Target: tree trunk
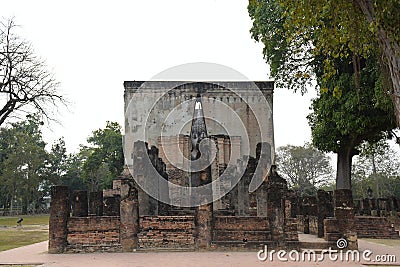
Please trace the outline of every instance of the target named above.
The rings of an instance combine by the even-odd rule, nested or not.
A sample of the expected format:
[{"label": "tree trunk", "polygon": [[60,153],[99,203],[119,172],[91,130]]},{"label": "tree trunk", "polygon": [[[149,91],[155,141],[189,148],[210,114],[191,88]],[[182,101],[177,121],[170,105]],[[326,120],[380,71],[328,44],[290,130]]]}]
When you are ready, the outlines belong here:
[{"label": "tree trunk", "polygon": [[337,166],[336,185],[336,189],[351,189],[351,176],[352,158],[355,153],[354,154],[354,149],[352,145],[347,145],[339,150],[337,154]]},{"label": "tree trunk", "polygon": [[[394,105],[395,113],[397,124],[400,128],[400,45],[388,35],[387,29],[378,26],[377,33],[378,42],[382,55],[384,62],[387,66],[389,71],[390,78],[392,82],[393,91],[392,94],[392,100]],[[360,7],[368,22],[371,23],[376,22],[376,18],[373,1],[371,0],[356,0],[356,2]]]},{"label": "tree trunk", "polygon": [[372,157],[372,170],[373,176],[375,183],[376,197],[378,198],[380,197],[379,190],[379,184],[377,172],[376,167],[375,152],[373,152]]},{"label": "tree trunk", "polygon": [[12,211],[14,207],[14,191],[11,195],[10,206],[10,211]]}]

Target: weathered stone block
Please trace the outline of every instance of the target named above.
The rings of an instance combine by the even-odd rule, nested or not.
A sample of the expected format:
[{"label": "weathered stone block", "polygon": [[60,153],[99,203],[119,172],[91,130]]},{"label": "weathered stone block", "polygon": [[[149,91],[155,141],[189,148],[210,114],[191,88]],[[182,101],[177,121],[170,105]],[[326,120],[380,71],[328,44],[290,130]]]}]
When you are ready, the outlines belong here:
[{"label": "weathered stone block", "polygon": [[211,246],[213,227],[213,214],[212,203],[210,204],[202,205],[196,208],[196,227],[197,235],[196,244],[198,248],[208,248]]},{"label": "weathered stone block", "polygon": [[130,198],[127,198],[121,201],[120,206],[120,235],[122,250],[125,252],[130,252],[138,248],[138,241],[139,219],[139,214],[137,198],[136,200],[132,195]]}]

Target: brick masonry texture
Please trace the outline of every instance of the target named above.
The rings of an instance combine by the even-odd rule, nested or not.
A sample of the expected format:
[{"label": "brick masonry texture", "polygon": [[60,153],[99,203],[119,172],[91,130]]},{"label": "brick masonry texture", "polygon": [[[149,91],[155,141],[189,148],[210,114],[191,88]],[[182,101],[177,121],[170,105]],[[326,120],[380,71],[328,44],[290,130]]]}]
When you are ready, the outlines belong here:
[{"label": "brick masonry texture", "polygon": [[170,249],[195,249],[195,227],[194,216],[140,216],[139,223],[140,226],[138,235],[139,245],[139,249],[147,249],[145,250],[169,248]]},{"label": "brick masonry texture", "polygon": [[299,242],[298,235],[297,218],[286,218],[285,221],[284,233],[285,241],[288,242]]},{"label": "brick masonry texture", "polygon": [[213,240],[216,241],[264,241],[271,240],[271,234],[270,230],[269,223],[266,217],[259,217],[243,216],[239,217],[229,216],[216,216],[214,219],[214,227]]},{"label": "brick masonry texture", "polygon": [[121,250],[120,241],[120,218],[116,216],[104,216],[100,217],[94,216],[89,217],[70,217],[68,221],[67,252],[91,252],[96,251],[113,252]]},{"label": "brick masonry texture", "polygon": [[355,219],[356,220],[355,227],[358,237],[362,238],[372,238],[393,239],[399,239],[399,234],[391,225],[387,218],[383,217],[360,216],[356,216]]},{"label": "brick masonry texture", "polygon": [[67,227],[67,222],[70,212],[68,186],[55,186],[51,188],[51,203],[49,223],[49,253],[64,253],[66,245]]}]

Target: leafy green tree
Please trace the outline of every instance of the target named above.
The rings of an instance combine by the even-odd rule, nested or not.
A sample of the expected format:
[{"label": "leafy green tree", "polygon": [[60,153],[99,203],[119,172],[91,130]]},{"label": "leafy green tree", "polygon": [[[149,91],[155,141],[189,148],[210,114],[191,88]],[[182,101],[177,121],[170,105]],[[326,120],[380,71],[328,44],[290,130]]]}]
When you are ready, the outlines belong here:
[{"label": "leafy green tree", "polygon": [[124,159],[122,141],[121,126],[117,123],[108,121],[106,127],[106,128],[93,131],[93,135],[88,138],[88,142],[92,146],[83,147],[81,148],[80,155],[84,162],[82,167],[84,179],[88,182],[89,190],[95,191],[106,188],[111,188],[113,179],[121,174],[124,164]]},{"label": "leafy green tree", "polygon": [[[308,117],[312,129],[313,143],[319,150],[338,153],[336,188],[351,188],[351,159],[357,152],[356,147],[365,140],[372,141],[380,139],[383,132],[394,128],[394,112],[386,94],[394,88],[388,82],[389,73],[383,64],[378,65],[374,59],[382,52],[377,38],[372,38],[374,31],[384,28],[391,31],[392,44],[398,43],[399,30],[390,28],[391,23],[399,20],[397,14],[398,6],[394,1],[370,2],[375,4],[376,16],[384,18],[385,22],[381,21],[377,25],[368,23],[360,6],[362,1],[323,1],[319,0],[303,1],[263,0],[250,0],[248,8],[250,16],[253,20],[252,37],[264,43],[264,55],[271,68],[271,73],[278,85],[296,90],[306,91],[306,85],[316,78],[321,95],[313,102],[313,114]],[[384,58],[384,62],[388,63],[388,58]]]},{"label": "leafy green tree", "polygon": [[65,173],[67,169],[67,157],[68,157],[65,144],[64,138],[61,138],[56,141],[53,144],[50,151],[49,155],[48,166],[47,166],[49,174],[49,183],[52,185],[57,185],[61,183],[62,178]]},{"label": "leafy green tree", "polygon": [[69,154],[66,159],[65,164],[66,168],[65,173],[61,178],[61,183],[64,185],[68,186],[71,195],[74,190],[87,190],[87,186],[85,183],[83,176],[83,172],[82,167],[83,163],[81,157],[77,154]]},{"label": "leafy green tree", "polygon": [[[313,144],[322,151],[328,152],[331,151],[337,153],[337,164],[336,189],[351,189],[351,175],[352,157],[358,153],[357,147],[364,141],[375,142],[381,139],[385,134],[385,132],[389,132],[396,127],[394,115],[391,111],[390,99],[382,91],[379,76],[379,69],[373,60],[364,60],[360,71],[361,75],[359,81],[360,91],[355,90],[354,70],[350,65],[337,59],[335,68],[340,70],[325,82],[329,85],[326,92],[322,93],[315,99],[312,104],[313,113],[308,116],[309,123],[311,127]],[[324,75],[317,72],[317,78]],[[317,82],[325,78],[318,78]]]},{"label": "leafy green tree", "polygon": [[22,204],[22,210],[24,214],[29,211],[35,211],[39,208],[41,199],[45,193],[42,186],[44,178],[46,180],[46,163],[48,159],[48,154],[45,148],[45,143],[42,139],[42,134],[40,128],[43,123],[39,121],[37,116],[28,116],[26,121],[11,124],[13,128],[1,128],[2,135],[5,139],[2,140],[2,153],[3,157],[0,165],[1,173],[0,178],[3,189],[7,194],[6,202],[4,206],[12,208],[16,199]]},{"label": "leafy green tree", "polygon": [[290,187],[295,190],[301,195],[314,195],[319,188],[327,185],[329,181],[332,181],[332,170],[328,156],[310,145],[309,143],[303,146],[295,146],[289,145],[277,148],[276,160],[280,174],[287,180]]},{"label": "leafy green tree", "polygon": [[[377,56],[380,62],[380,72],[386,84],[382,89],[390,92],[398,124],[400,125],[400,18],[400,2],[396,0],[320,0],[298,1],[274,0],[249,0],[248,11],[253,21],[251,32],[254,39],[264,44],[264,55],[271,68],[271,73],[280,86],[305,91],[307,83],[311,82],[315,73],[313,60],[318,57],[324,57],[322,78],[324,83],[328,83],[331,77],[335,76],[338,70],[334,60],[339,59],[352,65],[355,73],[354,79],[355,83],[354,89],[359,86],[360,58],[369,58]],[[326,87],[330,90],[334,89],[320,83],[321,88]]]},{"label": "leafy green tree", "polygon": [[398,153],[392,149],[386,141],[383,139],[375,143],[364,142],[360,147],[360,154],[357,158],[353,166],[353,171],[352,175],[354,183],[353,190],[355,198],[367,198],[367,189],[372,188],[376,198],[393,196],[400,197],[400,162]]}]

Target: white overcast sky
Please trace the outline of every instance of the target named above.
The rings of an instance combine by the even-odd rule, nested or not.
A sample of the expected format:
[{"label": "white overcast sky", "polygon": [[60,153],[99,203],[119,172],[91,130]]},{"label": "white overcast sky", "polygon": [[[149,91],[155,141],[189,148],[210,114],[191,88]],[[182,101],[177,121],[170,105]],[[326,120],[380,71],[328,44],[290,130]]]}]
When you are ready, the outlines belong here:
[{"label": "white overcast sky", "polygon": [[[62,91],[71,101],[70,112],[65,110],[57,117],[63,125],[51,124],[51,130],[45,130],[45,139],[49,144],[63,135],[69,152],[77,151],[79,144],[84,143],[93,130],[104,127],[107,120],[116,121],[123,125],[124,120],[123,99],[123,81],[128,80],[148,80],[161,71],[177,65],[194,62],[207,62],[221,64],[236,70],[252,80],[269,80],[268,67],[262,58],[262,45],[254,42],[250,36],[251,20],[247,14],[247,0],[174,0],[78,1],[11,0],[2,2],[0,12],[2,19],[13,17],[20,26],[19,32],[21,36],[31,42],[37,54],[46,61],[60,83]],[[302,96],[287,90],[277,88],[274,95],[274,109],[275,143],[277,147],[288,144],[301,145],[310,140],[310,130],[305,116],[309,113],[310,99],[315,96],[315,92]]]}]

